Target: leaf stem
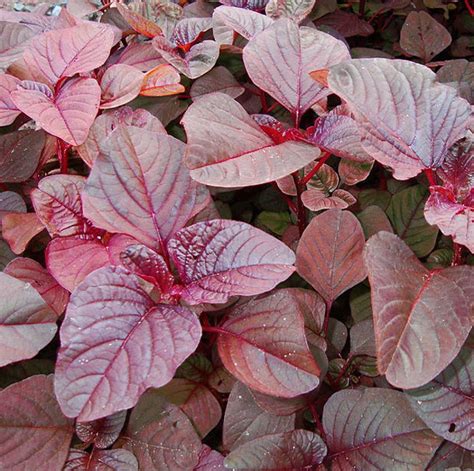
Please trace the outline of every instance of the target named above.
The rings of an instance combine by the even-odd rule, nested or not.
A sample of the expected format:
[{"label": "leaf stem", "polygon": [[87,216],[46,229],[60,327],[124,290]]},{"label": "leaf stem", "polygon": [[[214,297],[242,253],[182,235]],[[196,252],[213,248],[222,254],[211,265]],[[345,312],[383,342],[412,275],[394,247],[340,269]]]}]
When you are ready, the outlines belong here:
[{"label": "leaf stem", "polygon": [[202,327],[202,331],[204,332],[211,333],[215,333],[224,335],[228,335],[229,333],[225,330],[218,327],[215,327],[207,325],[203,325]]},{"label": "leaf stem", "polygon": [[309,406],[310,411],[314,421],[316,425],[317,430],[318,430],[321,437],[325,442],[326,440],[326,434],[322,423],[320,419],[314,404],[311,403]]},{"label": "leaf stem", "polygon": [[319,159],[311,171],[307,174],[301,179],[301,183],[304,187],[311,179],[321,168],[326,161],[327,161],[331,154],[328,152],[324,151],[321,158]]},{"label": "leaf stem", "polygon": [[362,18],[365,14],[366,0],[360,0],[359,7],[359,14]]},{"label": "leaf stem", "polygon": [[474,16],[474,7],[470,4],[470,0],[464,0],[465,5],[468,11],[471,16]]},{"label": "leaf stem", "polygon": [[436,181],[435,176],[432,169],[430,168],[428,168],[424,170],[424,172],[427,178],[430,185],[430,186],[434,186],[436,185]]},{"label": "leaf stem", "polygon": [[328,330],[329,326],[329,322],[330,312],[332,305],[332,301],[325,301],[325,305],[326,307],[325,312],[325,316],[323,325],[323,329],[324,337],[327,338]]},{"label": "leaf stem", "polygon": [[301,196],[305,186],[301,184],[301,180],[299,176],[298,171],[297,171],[292,174],[295,184],[297,195],[297,212],[296,212],[298,224],[299,233],[300,237],[301,237],[307,225],[306,210],[302,201]]},{"label": "leaf stem", "polygon": [[57,154],[60,165],[60,172],[64,174],[68,174],[68,152],[69,146],[65,144],[66,143],[62,140],[58,138],[56,142],[57,148]]}]

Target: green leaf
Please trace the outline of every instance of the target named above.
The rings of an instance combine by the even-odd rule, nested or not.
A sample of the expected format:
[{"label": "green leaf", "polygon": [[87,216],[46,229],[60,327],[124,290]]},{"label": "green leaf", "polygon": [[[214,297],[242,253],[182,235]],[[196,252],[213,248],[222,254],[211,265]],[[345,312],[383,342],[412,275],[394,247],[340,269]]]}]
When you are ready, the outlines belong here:
[{"label": "green leaf", "polygon": [[279,212],[263,211],[258,215],[257,219],[257,223],[261,224],[270,230],[274,233],[278,235],[282,235],[285,231],[291,222],[290,216],[288,212]]},{"label": "green leaf", "polygon": [[393,196],[390,204],[387,210],[387,214],[396,232],[415,253],[419,257],[427,256],[434,249],[438,232],[438,228],[427,223],[424,217],[424,208],[426,200],[428,196],[428,190],[420,184],[412,187],[405,189]]},{"label": "green leaf", "polygon": [[364,320],[372,317],[372,312],[370,290],[365,284],[360,284],[353,288],[350,294],[350,303],[351,315],[355,323],[358,323]]},{"label": "green leaf", "polygon": [[362,210],[369,206],[374,205],[378,206],[385,211],[388,207],[390,203],[391,199],[391,194],[387,191],[378,190],[374,189],[367,189],[369,190],[364,190],[359,193],[359,203]]}]

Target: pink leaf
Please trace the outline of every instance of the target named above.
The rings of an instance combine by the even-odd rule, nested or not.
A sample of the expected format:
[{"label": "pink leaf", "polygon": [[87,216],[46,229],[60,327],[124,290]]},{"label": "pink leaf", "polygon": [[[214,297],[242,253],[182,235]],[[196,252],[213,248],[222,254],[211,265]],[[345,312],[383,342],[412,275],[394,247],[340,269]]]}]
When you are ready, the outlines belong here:
[{"label": "pink leaf", "polygon": [[210,93],[219,92],[224,93],[235,99],[236,98],[244,93],[244,88],[237,81],[229,70],[221,66],[217,66],[205,75],[193,82],[190,90],[190,94],[193,100],[198,99]]},{"label": "pink leaf", "polygon": [[180,84],[180,76],[174,67],[167,64],[162,64],[151,70],[146,74],[140,91],[140,95],[145,96],[167,96],[185,92],[185,87]]},{"label": "pink leaf", "polygon": [[357,219],[352,213],[335,209],[327,211],[315,217],[305,230],[298,246],[296,264],[298,273],[330,304],[340,295],[366,278],[366,271],[363,264],[362,255],[365,239],[361,226]]},{"label": "pink leaf", "polygon": [[33,357],[46,345],[51,341],[55,334],[57,329],[55,321],[57,316],[46,304],[37,291],[29,284],[12,277],[4,273],[0,273],[0,292],[9,294],[4,296],[0,310],[0,366]]},{"label": "pink leaf", "polygon": [[65,466],[63,471],[138,471],[138,464],[137,460],[133,454],[127,450],[122,449],[100,450],[93,449],[90,454],[85,451],[75,449],[71,449]]},{"label": "pink leaf", "polygon": [[16,90],[17,86],[20,80],[12,75],[2,74],[0,76],[0,126],[6,126],[12,124],[17,117],[21,112],[17,108],[11,99],[10,95],[12,91]]},{"label": "pink leaf", "polygon": [[130,26],[134,30],[144,36],[151,38],[162,34],[162,29],[154,22],[149,20],[140,14],[130,9],[125,5],[119,3],[115,5],[121,15]]},{"label": "pink leaf", "polygon": [[266,15],[273,19],[288,18],[299,24],[310,14],[316,2],[315,0],[269,0],[265,8]]},{"label": "pink leaf", "polygon": [[291,398],[315,389],[318,385],[321,371],[310,352],[305,337],[303,316],[297,309],[296,301],[283,289],[272,294],[252,301],[231,311],[228,318],[220,328],[222,332],[218,338],[218,346],[219,354],[226,368],[237,378],[256,391],[274,396]]},{"label": "pink leaf", "polygon": [[10,247],[14,253],[19,254],[24,252],[31,239],[41,232],[45,228],[39,220],[35,213],[9,213],[2,218],[2,237],[9,243]]},{"label": "pink leaf", "polygon": [[0,465],[1,469],[18,470],[38,469],[38,465],[49,471],[61,471],[66,460],[73,432],[72,421],[63,416],[54,396],[53,385],[53,376],[36,375],[12,385],[0,392]]},{"label": "pink leaf", "polygon": [[132,42],[122,51],[116,63],[129,65],[135,67],[143,72],[146,72],[166,62],[161,57],[161,55],[155,50],[150,42],[140,43],[142,42]]},{"label": "pink leaf", "polygon": [[304,205],[306,207],[312,211],[320,211],[326,209],[345,209],[358,201],[352,194],[344,190],[335,190],[332,196],[326,196],[325,193],[320,190],[314,189],[310,189],[302,192],[301,198]]},{"label": "pink leaf", "polygon": [[200,18],[195,17],[191,18],[184,18],[179,21],[174,29],[173,33],[170,38],[170,42],[175,46],[186,46],[193,43],[199,39],[202,34],[210,29],[212,25],[212,21],[211,18],[203,17]]},{"label": "pink leaf", "polygon": [[130,107],[125,106],[116,110],[103,113],[95,119],[85,142],[81,145],[77,147],[77,151],[90,168],[96,159],[100,152],[100,146],[103,145],[109,135],[120,125],[129,126],[133,126],[149,130],[158,133],[166,134],[165,128],[157,118],[147,111],[143,109],[132,110]]},{"label": "pink leaf", "polygon": [[343,42],[323,32],[305,27],[300,28],[291,20],[282,18],[249,41],[244,49],[243,58],[248,74],[254,83],[273,97],[292,113],[298,120],[308,108],[331,93],[327,89],[312,79],[309,74],[310,70],[326,68],[345,60],[350,57],[347,47]]},{"label": "pink leaf", "polygon": [[198,464],[194,467],[193,471],[226,471],[226,468],[224,466],[224,457],[218,452],[210,448],[206,445],[203,445],[201,451],[199,455],[199,460]]},{"label": "pink leaf", "polygon": [[32,86],[32,82],[22,82],[18,87],[17,91],[12,92],[12,98],[17,107],[23,112],[36,121],[38,125],[51,134],[75,146],[83,143],[86,139],[90,128],[98,111],[100,99],[100,88],[95,79],[77,78],[66,82],[54,98],[49,90],[45,91],[45,86]]},{"label": "pink leaf", "polygon": [[25,51],[24,60],[38,81],[46,81],[53,86],[61,77],[71,77],[79,73],[89,72],[103,64],[107,59],[114,41],[114,33],[110,26],[102,24],[83,23],[72,27],[48,32],[41,35],[31,43],[30,47]]},{"label": "pink leaf", "polygon": [[244,9],[254,11],[260,11],[264,9],[266,4],[268,0],[220,0],[220,3],[233,7],[236,9]]},{"label": "pink leaf", "polygon": [[22,57],[24,50],[29,44],[31,40],[36,34],[28,27],[22,24],[11,23],[6,21],[0,21],[0,65],[5,68]]},{"label": "pink leaf", "polygon": [[212,186],[229,187],[255,185],[270,182],[288,175],[304,166],[319,156],[319,149],[302,142],[290,141],[275,145],[273,141],[247,113],[242,106],[230,97],[222,93],[214,93],[203,97],[189,107],[182,119],[188,140],[186,164],[191,170],[191,175],[195,180]]},{"label": "pink leaf", "polygon": [[341,159],[338,166],[338,173],[342,181],[345,185],[352,186],[356,184],[366,180],[370,174],[374,165],[374,160],[370,158],[366,161],[357,161],[346,159]]},{"label": "pink leaf", "polygon": [[435,74],[422,65],[407,61],[383,59],[355,59],[332,67],[329,72],[328,81],[330,89],[348,103],[362,134],[362,145],[369,155],[381,163],[393,168],[395,178],[403,180],[416,176],[421,170],[428,168],[436,168],[441,165],[450,146],[464,134],[470,114],[470,105],[464,100],[456,96],[456,91],[451,87],[435,82]]},{"label": "pink leaf", "polygon": [[245,223],[225,220],[212,220],[195,224],[179,231],[168,244],[169,252],[179,273],[181,282],[185,285],[181,296],[190,304],[211,303],[225,303],[232,295],[250,296],[268,291],[290,276],[294,269],[294,253],[280,241],[264,232]]},{"label": "pink leaf", "polygon": [[345,471],[356,469],[364,469],[369,462],[371,469],[378,470],[401,469],[425,469],[441,440],[415,415],[403,393],[394,390],[378,388],[367,388],[365,389],[340,391],[332,395],[324,407],[323,424],[327,437],[327,444],[330,451],[328,461],[334,469]]},{"label": "pink leaf", "polygon": [[201,327],[195,314],[183,307],[163,304],[156,305],[141,287],[138,278],[120,267],[107,267],[96,271],[89,276],[77,287],[72,295],[61,330],[61,342],[56,369],[55,390],[62,409],[67,416],[76,417],[81,421],[91,421],[134,406],[143,392],[150,387],[159,387],[169,382],[180,364],[197,348],[201,335]]},{"label": "pink leaf", "polygon": [[98,449],[107,448],[114,444],[118,437],[124,425],[127,415],[127,411],[121,411],[107,417],[90,422],[78,422],[76,425],[76,434],[82,441],[89,444],[93,443]]},{"label": "pink leaf", "polygon": [[129,234],[146,245],[156,248],[160,241],[164,242],[185,225],[187,221],[207,205],[209,196],[206,189],[191,179],[187,170],[182,164],[182,157],[185,147],[183,143],[169,136],[155,133],[135,127],[121,127],[110,135],[104,147],[103,152],[96,161],[87,182],[83,196],[84,214],[96,225],[110,232]]},{"label": "pink leaf", "polygon": [[370,281],[377,352],[378,369],[392,385],[406,389],[422,386],[439,374],[457,355],[469,333],[472,320],[472,279],[474,268],[467,266],[452,267],[431,272],[423,266],[403,241],[393,234],[380,231],[367,242],[364,257]]},{"label": "pink leaf", "polygon": [[15,278],[31,285],[37,291],[52,310],[59,316],[64,312],[69,298],[69,293],[57,284],[54,278],[36,261],[28,258],[19,257],[12,260],[5,268],[3,272]]},{"label": "pink leaf", "polygon": [[140,92],[144,78],[144,74],[138,69],[132,66],[122,64],[118,64],[110,67],[106,70],[100,81],[100,85],[102,91],[100,109],[107,109],[114,108],[125,104],[137,97]]}]

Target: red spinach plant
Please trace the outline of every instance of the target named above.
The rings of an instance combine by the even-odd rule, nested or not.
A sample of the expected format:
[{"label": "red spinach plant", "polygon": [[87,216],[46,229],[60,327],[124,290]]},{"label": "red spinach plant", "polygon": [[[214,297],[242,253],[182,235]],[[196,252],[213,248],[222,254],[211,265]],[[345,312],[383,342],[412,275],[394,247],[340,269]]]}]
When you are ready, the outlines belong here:
[{"label": "red spinach plant", "polygon": [[1,262],[0,287],[0,468],[11,470],[219,470],[224,469],[325,470],[416,470],[472,467],[474,391],[473,338],[474,165],[472,108],[474,76],[464,21],[472,11],[470,4],[433,3],[431,12],[408,1],[338,4],[327,0],[220,0],[224,4],[159,0],[95,4],[94,0],[72,0],[63,8],[50,4],[0,12],[0,182]]}]

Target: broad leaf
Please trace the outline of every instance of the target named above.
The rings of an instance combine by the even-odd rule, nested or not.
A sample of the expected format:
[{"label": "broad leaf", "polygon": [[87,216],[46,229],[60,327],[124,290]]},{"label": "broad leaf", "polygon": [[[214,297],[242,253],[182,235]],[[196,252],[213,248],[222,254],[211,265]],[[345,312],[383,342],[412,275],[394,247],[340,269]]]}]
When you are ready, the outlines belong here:
[{"label": "broad leaf", "polygon": [[115,108],[125,104],[136,98],[140,92],[144,78],[143,73],[135,67],[124,64],[117,64],[108,68],[105,72],[100,81],[101,91],[101,100],[100,109],[106,109]]},{"label": "broad leaf", "polygon": [[259,470],[268,469],[302,469],[316,466],[322,462],[327,453],[326,445],[320,436],[312,432],[305,430],[295,430],[290,432],[267,435],[246,443],[234,450],[226,457],[224,461],[226,468]]},{"label": "broad leaf", "polygon": [[134,455],[130,452],[123,449],[101,450],[93,449],[90,454],[85,451],[72,448],[69,453],[66,464],[63,471],[138,471],[138,462]]},{"label": "broad leaf", "polygon": [[449,61],[438,70],[436,74],[437,80],[442,83],[445,83],[455,88],[458,92],[460,96],[464,98],[472,104],[474,103],[474,64],[464,59],[457,59],[455,60]]},{"label": "broad leaf", "polygon": [[295,259],[293,252],[279,240],[245,223],[225,220],[212,220],[205,222],[197,223],[178,232],[168,245],[169,252],[175,264],[183,284],[182,298],[191,304],[208,303],[225,303],[232,295],[249,296],[258,294],[268,291],[289,277],[294,270],[293,264]]},{"label": "broad leaf", "polygon": [[126,411],[121,411],[107,417],[90,422],[78,422],[76,425],[76,435],[84,442],[89,443],[94,443],[94,446],[98,448],[107,448],[113,444],[117,439],[124,425],[127,415]]},{"label": "broad leaf", "polygon": [[79,285],[72,295],[61,330],[61,342],[56,369],[55,390],[62,409],[67,416],[76,417],[81,421],[91,421],[134,406],[143,392],[150,387],[159,387],[170,381],[179,365],[197,348],[201,334],[201,327],[195,314],[183,307],[163,304],[156,305],[141,287],[138,278],[120,267],[107,267],[94,272]]},{"label": "broad leaf", "polygon": [[455,444],[445,441],[444,443],[437,451],[429,465],[430,471],[444,471],[453,469],[467,471],[474,468],[474,458],[473,453]]},{"label": "broad leaf", "polygon": [[299,28],[293,21],[286,19],[280,19],[249,41],[244,49],[243,58],[248,74],[254,83],[273,97],[294,115],[297,123],[305,111],[318,101],[326,97],[331,92],[308,76],[311,70],[326,68],[350,58],[348,49],[343,42],[323,32],[305,27]]},{"label": "broad leaf", "polygon": [[329,305],[340,295],[363,280],[366,276],[366,271],[363,264],[362,255],[365,239],[361,226],[357,219],[352,213],[335,209],[327,211],[315,217],[307,227],[300,240],[297,251],[297,260],[296,264],[298,273],[322,296]]},{"label": "broad leaf", "polygon": [[39,126],[49,133],[64,140],[68,143],[75,146],[83,143],[86,139],[90,128],[98,111],[100,99],[100,88],[96,80],[87,78],[75,78],[65,83],[54,97],[47,87],[37,83],[24,81],[18,86],[18,90],[11,93],[13,101],[20,110],[36,121]]},{"label": "broad leaf", "polygon": [[182,120],[188,140],[186,164],[191,170],[192,178],[204,184],[223,187],[231,187],[253,185],[271,182],[294,172],[318,157],[320,150],[303,142],[289,141],[276,145],[273,141],[247,113],[242,106],[230,97],[222,93],[214,93],[203,97],[189,107]]},{"label": "broad leaf", "polygon": [[374,160],[370,158],[368,161],[362,162],[352,161],[354,160],[342,159],[339,163],[338,168],[338,172],[342,182],[346,185],[352,186],[363,181],[367,179],[374,165]]},{"label": "broad leaf", "polygon": [[374,33],[374,29],[371,24],[364,20],[354,13],[337,9],[336,10],[318,19],[315,23],[317,28],[329,27],[329,28],[345,38],[356,36],[369,36]]},{"label": "broad leaf", "polygon": [[137,32],[149,38],[152,38],[158,35],[162,34],[162,30],[157,24],[134,11],[128,8],[126,5],[119,3],[115,5],[118,10],[127,23]]},{"label": "broad leaf", "polygon": [[61,471],[68,455],[69,446],[73,433],[72,421],[63,416],[54,396],[53,385],[53,376],[36,375],[12,385],[0,392],[0,465],[1,469],[18,470],[38,469],[38,465],[50,471]]},{"label": "broad leaf", "polygon": [[52,340],[57,330],[56,323],[57,316],[45,302],[38,292],[31,285],[4,273],[0,273],[0,292],[5,293],[0,309],[0,366],[33,357]]},{"label": "broad leaf", "polygon": [[265,8],[266,15],[274,19],[283,18],[288,18],[293,20],[297,23],[301,23],[304,19],[311,11],[315,4],[315,0],[269,0]]},{"label": "broad leaf", "polygon": [[20,113],[16,106],[11,99],[10,95],[12,91],[16,90],[19,82],[20,84],[20,80],[12,75],[4,74],[0,74],[0,126],[6,126],[12,124],[17,117]]},{"label": "broad leaf", "polygon": [[39,220],[35,213],[9,213],[4,216],[2,220],[2,236],[9,243],[11,250],[16,254],[22,254],[31,240],[45,228]]},{"label": "broad leaf", "polygon": [[360,222],[364,232],[366,240],[368,239],[373,235],[380,231],[393,232],[392,226],[386,214],[380,207],[375,205],[372,205],[367,207],[361,212],[357,215]]},{"label": "broad leaf", "polygon": [[184,92],[185,90],[184,86],[180,84],[180,76],[176,69],[170,65],[166,64],[162,64],[146,73],[140,91],[140,95],[147,96],[166,96],[178,94]]},{"label": "broad leaf", "polygon": [[226,468],[224,466],[224,457],[218,452],[210,448],[206,445],[203,445],[199,455],[199,463],[195,466],[193,471],[226,471]]},{"label": "broad leaf", "polygon": [[423,169],[440,167],[450,146],[463,135],[470,113],[470,106],[466,101],[456,96],[456,91],[451,87],[435,82],[436,77],[434,73],[422,65],[407,61],[383,59],[352,59],[331,68],[328,77],[328,82],[330,89],[348,103],[361,130],[363,147],[374,159],[393,168],[395,178],[403,180],[416,176]]},{"label": "broad leaf", "polygon": [[192,180],[181,162],[185,147],[183,143],[167,135],[155,133],[136,127],[121,127],[111,134],[104,145],[103,152],[96,161],[87,182],[83,196],[84,214],[96,225],[108,231],[128,234],[147,245],[156,248],[160,242],[164,242],[185,225],[188,220],[207,205],[209,196],[206,189]]},{"label": "broad leaf", "polygon": [[291,398],[315,389],[318,385],[321,371],[310,352],[306,341],[304,329],[304,320],[296,301],[286,290],[279,290],[271,294],[232,309],[227,320],[222,324],[217,343],[219,354],[226,368],[241,381],[256,391],[275,396]]},{"label": "broad leaf", "polygon": [[235,99],[244,93],[244,89],[229,71],[229,70],[221,66],[219,66],[214,68],[209,72],[195,81],[192,85],[190,91],[190,95],[194,101],[208,94],[217,92],[224,93]]},{"label": "broad leaf", "polygon": [[358,201],[351,193],[341,189],[335,190],[331,196],[327,196],[320,190],[314,189],[310,189],[303,192],[301,196],[301,199],[305,207],[313,211],[320,211],[326,209],[345,209]]},{"label": "broad leaf", "polygon": [[331,396],[324,408],[323,425],[326,433],[329,452],[328,459],[333,469],[341,470],[364,469],[368,466],[374,470],[403,469],[425,469],[441,440],[415,415],[403,393],[393,390],[378,388],[369,388],[365,389],[340,391]]},{"label": "broad leaf", "polygon": [[471,327],[473,312],[472,302],[473,296],[472,279],[474,267],[464,266],[451,267],[446,269],[431,271],[425,268],[404,242],[395,235],[385,232],[379,232],[367,242],[364,256],[372,291],[372,302],[377,352],[378,368],[381,374],[385,374],[388,381],[394,386],[407,389],[424,385],[435,377],[456,357],[469,333]]},{"label": "broad leaf", "polygon": [[5,21],[0,21],[0,65],[3,67],[7,67],[18,59],[22,57],[24,50],[29,44],[30,40],[34,37],[35,33],[30,28],[25,25],[12,23]]}]

